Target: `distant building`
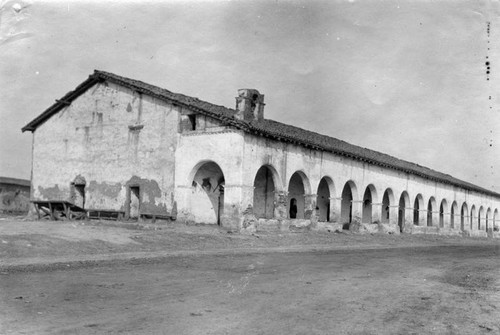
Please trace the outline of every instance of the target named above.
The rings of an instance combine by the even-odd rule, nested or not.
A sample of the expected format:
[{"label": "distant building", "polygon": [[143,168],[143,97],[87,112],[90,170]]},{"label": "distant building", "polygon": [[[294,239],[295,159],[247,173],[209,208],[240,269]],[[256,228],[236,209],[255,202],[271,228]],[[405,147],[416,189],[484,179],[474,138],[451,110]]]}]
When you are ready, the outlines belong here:
[{"label": "distant building", "polygon": [[28,213],[29,208],[30,204],[30,181],[28,180],[4,177],[0,177],[0,213],[20,214],[24,214]]},{"label": "distant building", "polygon": [[234,228],[242,225],[244,216],[254,216],[259,226],[297,226],[332,227],[366,231],[385,230],[397,232],[457,234],[464,231],[474,235],[492,235],[499,222],[500,194],[457,179],[446,174],[378,152],[356,146],[337,139],[264,118],[264,96],[254,89],[239,89],[235,109],[219,106],[138,81],[100,71],[96,71],[73,91],[68,93],[22,129],[33,132],[32,198],[36,200],[65,200],[85,208],[122,211],[130,218],[156,213],[175,217],[181,221],[217,224]]}]

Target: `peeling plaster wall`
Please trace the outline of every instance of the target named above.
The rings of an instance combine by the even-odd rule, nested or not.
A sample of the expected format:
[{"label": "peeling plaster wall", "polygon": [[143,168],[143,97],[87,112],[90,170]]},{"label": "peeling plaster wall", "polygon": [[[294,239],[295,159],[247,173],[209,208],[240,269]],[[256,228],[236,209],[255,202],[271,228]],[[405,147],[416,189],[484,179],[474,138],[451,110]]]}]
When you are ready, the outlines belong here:
[{"label": "peeling plaster wall", "polygon": [[[491,213],[500,208],[500,199],[429,180],[402,172],[319,151],[248,134],[221,124],[211,118],[197,115],[195,130],[185,129],[180,121],[181,113],[185,120],[191,112],[113,84],[99,83],[90,89],[34,131],[32,198],[43,200],[55,199],[71,201],[75,193],[71,185],[77,176],[86,180],[85,206],[89,208],[125,210],[130,207],[130,187],[140,187],[140,211],[154,213],[177,212],[180,220],[204,223],[216,223],[218,213],[214,207],[216,193],[208,197],[199,186],[199,181],[211,176],[196,176],[197,170],[207,162],[215,162],[220,168],[225,178],[221,224],[230,227],[238,227],[241,223],[242,213],[254,205],[254,186],[254,181],[258,170],[265,165],[270,167],[275,188],[273,204],[274,218],[284,221],[288,216],[289,179],[296,172],[300,172],[304,184],[303,205],[304,218],[313,221],[320,215],[322,220],[326,217],[325,204],[329,204],[329,221],[338,222],[341,215],[341,192],[348,180],[353,186],[352,219],[359,224],[362,219],[362,199],[367,186],[372,184],[377,198],[371,205],[371,222],[382,222],[382,196],[387,189],[391,190],[388,224],[397,225],[399,200],[402,192],[407,191],[409,199],[405,213],[405,224],[413,225],[413,204],[417,195],[421,194],[423,198],[418,226],[427,226],[427,203],[434,196],[437,206],[431,217],[435,229],[439,224],[439,205],[444,198],[447,203],[442,228],[451,228],[450,207],[455,200],[459,209],[465,201],[468,209],[464,226],[470,231],[470,210],[474,204],[476,211],[471,230],[486,226],[484,213],[478,225],[477,211],[481,206]],[[322,198],[320,213],[316,210],[319,183],[324,176],[333,182],[322,194],[329,194],[329,199]],[[461,222],[458,210],[455,222]]]},{"label": "peeling plaster wall", "polygon": [[32,198],[42,200],[58,199],[71,201],[71,182],[79,175],[86,179],[85,204],[86,208],[126,210],[127,200],[127,186],[139,186],[141,191],[141,210],[148,212],[171,212],[173,207],[175,152],[177,143],[179,111],[178,107],[114,84],[105,82],[93,86],[69,105],[37,128],[34,133],[32,190]]}]

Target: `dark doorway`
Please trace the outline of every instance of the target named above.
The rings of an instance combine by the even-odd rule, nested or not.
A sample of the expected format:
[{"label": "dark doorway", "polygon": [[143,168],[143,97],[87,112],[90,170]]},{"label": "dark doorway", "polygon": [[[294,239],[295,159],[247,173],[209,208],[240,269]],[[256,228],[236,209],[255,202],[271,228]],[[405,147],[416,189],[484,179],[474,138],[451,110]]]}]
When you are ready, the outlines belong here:
[{"label": "dark doorway", "polygon": [[398,225],[400,229],[400,232],[403,232],[403,229],[405,221],[405,201],[404,194],[402,194],[399,201],[398,216]]},{"label": "dark doorway", "polygon": [[294,198],[293,197],[290,201],[290,205],[289,214],[290,218],[293,219],[297,218],[297,200]]},{"label": "dark doorway", "polygon": [[254,183],[254,189],[253,206],[254,214],[257,218],[261,218],[272,219],[274,216],[274,207],[275,187],[273,179],[272,171],[266,166],[262,166],[258,171],[255,178]]},{"label": "dark doorway", "polygon": [[288,196],[290,200],[290,212],[291,210],[292,203],[291,199],[295,199],[296,213],[294,218],[301,219],[305,219],[305,191],[304,178],[302,174],[298,172],[295,172],[290,179],[288,190]]},{"label": "dark doorway", "polygon": [[129,219],[137,219],[139,218],[140,208],[140,187],[138,186],[130,186],[129,189],[128,195],[129,211],[128,215]]},{"label": "dark doorway", "polygon": [[73,185],[74,189],[74,199],[73,201],[75,205],[81,207],[81,208],[85,208],[85,185]]},{"label": "dark doorway", "polygon": [[414,225],[419,225],[419,210],[420,210],[418,198],[416,198],[414,204],[413,219],[414,217]]},{"label": "dark doorway", "polygon": [[349,183],[346,183],[344,187],[342,192],[341,209],[341,222],[343,225],[343,229],[347,230],[350,226],[350,224],[352,221],[352,206],[353,196],[351,186]]},{"label": "dark doorway", "polygon": [[330,192],[328,183],[326,178],[322,178],[318,187],[317,196],[317,202],[318,220],[323,222],[326,221],[330,221]]},{"label": "dark doorway", "polygon": [[223,184],[219,184],[219,189],[218,204],[217,219],[217,223],[220,227],[221,223],[221,218],[224,211],[224,186]]}]

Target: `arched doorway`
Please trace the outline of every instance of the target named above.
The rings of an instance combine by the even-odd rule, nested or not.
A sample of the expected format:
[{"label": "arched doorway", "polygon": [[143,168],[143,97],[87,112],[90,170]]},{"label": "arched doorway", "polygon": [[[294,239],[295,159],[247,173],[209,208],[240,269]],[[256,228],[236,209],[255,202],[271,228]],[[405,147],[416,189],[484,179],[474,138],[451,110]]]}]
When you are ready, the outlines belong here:
[{"label": "arched doorway", "polygon": [[420,210],[424,209],[423,208],[423,198],[421,194],[418,194],[415,198],[414,204],[413,209],[414,207],[413,213],[414,225],[420,225]]},{"label": "arched doorway", "polygon": [[433,226],[433,214],[436,210],[436,202],[434,198],[435,197],[431,197],[428,202],[427,211],[427,226],[429,227]]},{"label": "arched doorway", "polygon": [[342,197],[341,204],[341,223],[343,223],[343,229],[349,229],[350,224],[353,220],[353,202],[356,195],[356,187],[352,181],[348,181],[344,186],[342,192],[341,199]]},{"label": "arched doorway", "polygon": [[468,213],[468,207],[466,203],[464,202],[461,208],[460,223],[461,221],[460,225],[461,231],[465,231],[466,217]]},{"label": "arched doorway", "polygon": [[483,228],[481,222],[482,219],[484,219],[484,210],[483,206],[480,206],[478,213],[477,229],[480,230]]},{"label": "arched doorway", "polygon": [[409,205],[409,197],[407,192],[403,191],[400,197],[398,207],[398,225],[400,229],[400,232],[403,232],[406,221],[405,217],[406,215],[406,209]]},{"label": "arched doorway", "polygon": [[333,186],[333,181],[328,177],[323,177],[320,182],[318,186],[317,195],[317,202],[318,220],[322,222],[330,221],[330,199],[331,195],[330,188],[334,193]]},{"label": "arched doorway", "polygon": [[365,191],[363,196],[362,211],[362,222],[365,223],[372,223],[373,221],[372,214],[373,216],[372,209],[372,204],[377,202],[377,197],[376,190],[374,186],[375,185],[369,184],[371,185],[368,185]]},{"label": "arched doorway", "polygon": [[300,172],[295,172],[290,179],[288,189],[288,206],[289,204],[288,213],[288,217],[292,219],[305,219],[305,203],[306,185],[305,183],[307,180],[306,176]]},{"label": "arched doorway", "polygon": [[450,227],[454,229],[457,227],[455,227],[455,223],[457,220],[455,218],[456,215],[457,217],[458,210],[458,206],[456,201],[453,201],[451,208],[450,219]]},{"label": "arched doorway", "polygon": [[470,217],[470,229],[472,232],[473,228],[473,224],[476,217],[476,212],[475,205],[472,205]]},{"label": "arched doorway", "polygon": [[262,218],[271,219],[274,217],[275,191],[274,174],[270,167],[266,166],[262,166],[257,172],[254,181],[254,186],[253,207],[254,215],[258,218]]},{"label": "arched doorway", "polygon": [[491,210],[489,207],[486,212],[486,219],[485,223],[486,225],[485,229],[486,227],[486,231],[487,233],[489,229],[491,229],[490,223],[491,215]]},{"label": "arched doorway", "polygon": [[493,223],[492,225],[493,231],[497,231],[499,230],[499,226],[498,221],[499,220],[498,215],[498,209],[495,209],[495,210],[493,214]]},{"label": "arched doorway", "polygon": [[221,218],[224,212],[224,191],[225,179],[222,171],[218,164],[212,161],[200,163],[196,168],[192,182],[192,191],[190,205],[190,212],[195,218],[195,222],[200,222],[208,224],[221,224]]},{"label": "arched doorway", "polygon": [[381,222],[384,223],[389,223],[389,222],[391,218],[391,207],[393,204],[393,198],[392,191],[391,189],[387,189],[384,193],[383,198],[382,196]]},{"label": "arched doorway", "polygon": [[444,215],[447,210],[447,202],[444,198],[441,202],[439,210],[439,227],[442,228],[444,227],[445,221],[445,217]]}]

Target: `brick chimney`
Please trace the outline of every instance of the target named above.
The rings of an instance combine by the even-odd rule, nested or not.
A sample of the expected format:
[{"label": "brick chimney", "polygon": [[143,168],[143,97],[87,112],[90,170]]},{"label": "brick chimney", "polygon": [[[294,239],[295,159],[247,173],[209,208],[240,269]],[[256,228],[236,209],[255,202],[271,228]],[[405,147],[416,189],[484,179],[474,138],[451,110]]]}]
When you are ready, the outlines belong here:
[{"label": "brick chimney", "polygon": [[249,121],[258,120],[262,120],[264,117],[264,95],[260,94],[256,89],[238,89],[238,97],[236,97],[236,113],[235,117],[241,120]]}]

